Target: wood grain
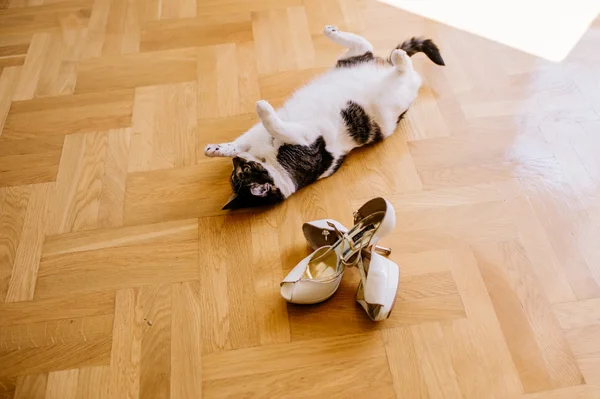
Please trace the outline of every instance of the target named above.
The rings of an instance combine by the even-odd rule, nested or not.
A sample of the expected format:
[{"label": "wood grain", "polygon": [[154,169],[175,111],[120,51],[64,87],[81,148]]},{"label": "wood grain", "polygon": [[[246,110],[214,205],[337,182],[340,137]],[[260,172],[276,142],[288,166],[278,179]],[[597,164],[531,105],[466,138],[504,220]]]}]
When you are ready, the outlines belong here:
[{"label": "wood grain", "polygon": [[198,277],[198,249],[196,239],[180,239],[173,242],[154,244],[143,244],[120,247],[112,247],[94,250],[43,257],[40,266],[36,289],[36,298],[54,297],[67,288],[72,294],[76,292],[81,293],[97,291],[113,288],[123,288],[167,282],[175,282],[193,280]]},{"label": "wood grain", "polygon": [[176,48],[199,47],[225,43],[252,41],[252,26],[250,14],[241,14],[228,20],[213,21],[202,18],[187,18],[167,19],[147,24],[142,31],[140,47],[141,51],[149,51],[164,50]]},{"label": "wood grain", "polygon": [[[197,123],[197,100],[196,96],[197,88],[195,83],[182,83],[180,84],[146,87],[137,90],[134,106],[131,140],[127,172],[136,172],[196,165],[199,155],[199,146],[196,127]],[[147,117],[154,114],[152,118]]]},{"label": "wood grain", "polygon": [[196,51],[191,49],[165,51],[105,57],[81,61],[78,66],[78,77],[75,92],[80,93],[101,92],[108,90],[126,89],[157,84],[182,82],[195,80]]},{"label": "wood grain", "polygon": [[201,286],[196,282],[187,282],[173,285],[171,344],[171,386],[170,397],[202,397],[202,343]]},{"label": "wood grain", "polygon": [[3,316],[0,322],[0,326],[35,323],[46,321],[75,318],[87,316],[100,315],[112,313],[114,308],[114,293],[110,292],[100,292],[81,296],[75,298],[68,295],[59,296],[49,299],[30,301],[22,301],[11,303],[0,304],[0,312]]},{"label": "wood grain", "polygon": [[127,127],[131,126],[131,120],[133,101],[133,90],[116,90],[107,92],[67,96],[62,96],[58,98],[42,98],[19,102],[13,102],[4,127],[3,138],[33,138],[45,135],[60,135],[85,132],[101,131],[116,128]]},{"label": "wood grain", "polygon": [[15,140],[2,140],[0,137],[0,186],[16,186],[26,184],[31,184],[51,182],[56,180],[60,163],[64,136],[58,136],[42,137],[33,139]]},{"label": "wood grain", "polygon": [[17,385],[14,398],[19,399],[44,399],[47,385],[48,374],[40,374],[36,375],[28,375],[17,378]]},{"label": "wood grain", "polygon": [[48,378],[45,399],[75,399],[77,392],[77,385],[79,370],[77,369],[72,369],[70,370],[55,371],[49,373]]},{"label": "wood grain", "polygon": [[102,366],[98,366],[81,368],[79,369],[77,385],[77,398],[86,399],[99,399],[108,397],[110,380],[109,381],[110,371],[109,366],[104,365]]},{"label": "wood grain", "polygon": [[38,274],[40,256],[44,239],[48,229],[47,207],[46,200],[48,197],[52,186],[47,183],[33,186],[27,206],[21,237],[15,256],[12,273],[10,279],[6,296],[6,302],[15,302],[33,299],[34,291]]}]

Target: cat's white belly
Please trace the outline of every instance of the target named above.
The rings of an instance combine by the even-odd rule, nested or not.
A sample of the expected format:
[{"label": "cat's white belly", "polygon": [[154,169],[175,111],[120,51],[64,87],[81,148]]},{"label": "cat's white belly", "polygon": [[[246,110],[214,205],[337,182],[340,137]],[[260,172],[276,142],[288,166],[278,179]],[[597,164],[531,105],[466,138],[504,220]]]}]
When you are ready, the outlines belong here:
[{"label": "cat's white belly", "polygon": [[421,84],[421,77],[415,72],[406,74],[400,78],[392,66],[383,66],[372,63],[366,63],[352,68],[336,68],[331,70],[297,91],[277,112],[283,120],[296,121],[306,125],[311,136],[308,141],[314,141],[319,136],[323,136],[327,144],[336,152],[346,153],[356,147],[356,143],[344,133],[346,128],[340,112],[345,108],[350,100],[362,106],[368,114],[375,118],[385,138],[395,131],[398,116],[407,109],[415,99]]}]

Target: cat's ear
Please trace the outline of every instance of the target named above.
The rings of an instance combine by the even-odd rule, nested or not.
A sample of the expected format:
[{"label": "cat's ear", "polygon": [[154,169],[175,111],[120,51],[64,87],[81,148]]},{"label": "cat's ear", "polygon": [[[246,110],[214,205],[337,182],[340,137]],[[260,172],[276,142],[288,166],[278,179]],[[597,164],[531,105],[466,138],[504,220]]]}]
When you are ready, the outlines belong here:
[{"label": "cat's ear", "polygon": [[237,193],[233,193],[226,203],[223,207],[222,210],[233,210],[243,208],[244,206],[242,198]]},{"label": "cat's ear", "polygon": [[255,196],[261,197],[265,197],[269,192],[271,190],[271,186],[269,183],[259,184],[255,183],[251,185],[250,190],[251,194]]}]

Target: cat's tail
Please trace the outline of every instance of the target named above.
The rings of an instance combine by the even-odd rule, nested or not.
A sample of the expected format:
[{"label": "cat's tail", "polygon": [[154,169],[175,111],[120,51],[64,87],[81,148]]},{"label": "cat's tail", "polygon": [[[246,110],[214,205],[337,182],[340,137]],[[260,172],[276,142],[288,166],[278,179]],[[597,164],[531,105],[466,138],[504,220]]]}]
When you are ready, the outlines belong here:
[{"label": "cat's tail", "polygon": [[441,56],[440,52],[436,44],[430,39],[426,39],[422,37],[413,37],[413,38],[406,40],[401,44],[396,47],[396,49],[401,49],[405,51],[409,56],[411,56],[419,52],[423,52],[431,61],[438,65],[444,66],[445,65],[444,61]]}]

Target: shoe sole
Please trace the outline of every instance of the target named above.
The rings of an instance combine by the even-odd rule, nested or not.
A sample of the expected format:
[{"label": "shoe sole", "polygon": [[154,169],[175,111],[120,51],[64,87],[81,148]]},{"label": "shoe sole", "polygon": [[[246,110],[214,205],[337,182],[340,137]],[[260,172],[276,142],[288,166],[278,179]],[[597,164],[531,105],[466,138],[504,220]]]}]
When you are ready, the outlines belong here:
[{"label": "shoe sole", "polygon": [[[397,293],[399,289],[400,279],[400,273],[398,273],[398,277],[396,289],[396,294],[394,298],[393,302],[386,318],[386,321],[390,317],[395,306],[397,299]],[[399,270],[399,267],[398,268]]]},{"label": "shoe sole", "polygon": [[394,308],[397,300],[397,293],[399,289],[400,277],[400,273],[399,266],[397,266],[394,262],[387,260],[394,266],[396,266],[397,272],[397,278],[396,285],[394,291],[394,298],[391,305],[390,309],[387,314],[387,316],[384,320],[390,319],[389,318]]}]

